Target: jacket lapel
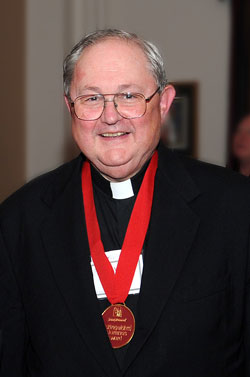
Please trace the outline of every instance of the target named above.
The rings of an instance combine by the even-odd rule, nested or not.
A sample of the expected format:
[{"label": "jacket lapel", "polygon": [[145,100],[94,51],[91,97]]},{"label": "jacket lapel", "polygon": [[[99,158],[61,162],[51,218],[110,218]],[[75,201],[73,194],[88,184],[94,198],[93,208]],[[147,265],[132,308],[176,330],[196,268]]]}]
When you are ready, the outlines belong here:
[{"label": "jacket lapel", "polygon": [[59,192],[53,184],[53,194],[51,189],[46,193],[44,201],[51,206],[50,214],[44,223],[42,229],[42,237],[44,245],[56,282],[84,342],[89,348],[100,365],[107,374],[117,376],[121,373],[115,358],[107,336],[101,315],[99,302],[96,297],[90,265],[90,256],[85,224],[81,187],[81,171],[82,159],[78,158],[73,174],[65,185],[63,192]]},{"label": "jacket lapel", "polygon": [[136,320],[137,324],[135,334],[127,353],[124,368],[124,372],[134,360],[155,327],[163,309],[166,304],[187,257],[198,228],[199,220],[189,207],[188,202],[194,199],[199,194],[197,189],[190,177],[182,166],[172,157],[172,153],[159,148],[159,165],[156,177],[154,198],[151,217],[145,249],[144,268],[140,294],[137,307],[137,315]]}]

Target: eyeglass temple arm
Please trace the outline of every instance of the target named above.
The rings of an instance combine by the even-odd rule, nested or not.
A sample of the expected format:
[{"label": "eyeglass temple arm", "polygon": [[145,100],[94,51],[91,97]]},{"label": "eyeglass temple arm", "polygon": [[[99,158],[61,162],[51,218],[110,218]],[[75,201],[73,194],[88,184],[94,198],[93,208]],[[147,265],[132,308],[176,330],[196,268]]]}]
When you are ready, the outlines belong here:
[{"label": "eyeglass temple arm", "polygon": [[146,102],[149,102],[160,89],[160,88],[159,86],[156,90],[150,97],[146,98],[145,99]]}]

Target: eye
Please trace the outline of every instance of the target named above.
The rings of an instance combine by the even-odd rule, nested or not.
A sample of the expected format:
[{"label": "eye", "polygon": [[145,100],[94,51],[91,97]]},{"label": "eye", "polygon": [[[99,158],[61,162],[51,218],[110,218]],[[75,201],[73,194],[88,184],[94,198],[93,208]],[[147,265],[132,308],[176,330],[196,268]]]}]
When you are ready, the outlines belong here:
[{"label": "eye", "polygon": [[96,94],[91,94],[93,95],[88,95],[80,97],[80,102],[78,102],[82,105],[89,106],[98,106],[102,104],[103,103],[103,99],[102,95]]},{"label": "eye", "polygon": [[138,99],[138,95],[135,93],[121,93],[119,96],[119,100],[124,103],[133,103],[137,101]]},{"label": "eye", "polygon": [[97,96],[93,96],[85,98],[85,102],[95,102],[99,100],[100,98]]},{"label": "eye", "polygon": [[136,96],[132,93],[124,93],[123,95],[125,100],[126,98],[127,100],[136,98]]}]

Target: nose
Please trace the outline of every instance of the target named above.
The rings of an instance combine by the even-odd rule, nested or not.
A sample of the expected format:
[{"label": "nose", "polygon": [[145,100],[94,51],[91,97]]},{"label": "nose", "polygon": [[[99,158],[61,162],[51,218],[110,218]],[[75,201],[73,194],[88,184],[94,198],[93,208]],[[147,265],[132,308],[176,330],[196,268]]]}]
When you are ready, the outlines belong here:
[{"label": "nose", "polygon": [[112,125],[117,123],[121,118],[121,117],[118,112],[117,113],[115,102],[114,104],[113,100],[105,100],[103,114],[102,112],[101,120],[107,124]]}]

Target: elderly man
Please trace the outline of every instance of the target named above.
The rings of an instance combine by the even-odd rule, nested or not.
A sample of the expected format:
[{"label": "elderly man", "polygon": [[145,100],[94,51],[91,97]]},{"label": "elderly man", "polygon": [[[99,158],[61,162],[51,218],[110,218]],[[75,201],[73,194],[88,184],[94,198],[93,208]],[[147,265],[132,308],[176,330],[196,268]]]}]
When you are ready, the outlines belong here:
[{"label": "elderly man", "polygon": [[2,337],[1,376],[8,377],[34,376],[53,377],[107,376],[148,377],[246,377],[250,375],[250,266],[248,241],[250,217],[249,209],[250,195],[248,180],[224,169],[177,156],[159,144],[161,126],[175,95],[174,87],[167,84],[161,56],[155,46],[129,33],[117,30],[101,30],[93,33],[82,39],[67,57],[64,64],[65,101],[72,118],[72,130],[74,138],[82,153],[75,160],[33,181],[17,192],[1,206],[0,301],[0,314]]}]

